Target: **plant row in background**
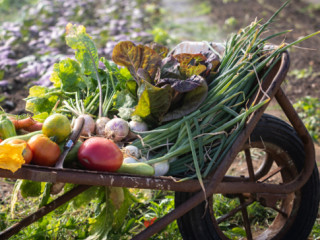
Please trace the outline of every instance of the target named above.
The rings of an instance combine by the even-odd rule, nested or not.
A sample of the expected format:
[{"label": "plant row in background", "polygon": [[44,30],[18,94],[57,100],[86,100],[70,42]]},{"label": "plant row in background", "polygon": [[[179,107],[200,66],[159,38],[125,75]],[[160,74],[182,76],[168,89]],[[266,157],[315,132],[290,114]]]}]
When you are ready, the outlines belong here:
[{"label": "plant row in background", "polygon": [[[16,107],[16,102],[10,101],[10,94],[15,94],[19,89],[21,95],[25,97],[27,92],[27,88],[34,84],[39,85],[46,86],[50,85],[50,78],[53,64],[73,53],[65,45],[64,37],[66,24],[70,22],[83,24],[89,29],[91,34],[95,40],[100,55],[110,59],[113,47],[119,40],[132,40],[146,42],[152,41],[153,37],[149,31],[156,15],[156,12],[147,12],[147,6],[153,1],[128,1],[124,0],[118,1],[106,0],[92,1],[88,0],[66,1],[55,0],[53,1],[34,1],[12,2],[11,15],[14,15],[14,9],[21,9],[16,14],[18,21],[3,22],[0,27],[0,76],[1,104],[6,110],[11,111]],[[0,7],[5,14],[7,7],[7,1],[2,1]],[[16,111],[23,111],[23,109],[19,109]]]}]

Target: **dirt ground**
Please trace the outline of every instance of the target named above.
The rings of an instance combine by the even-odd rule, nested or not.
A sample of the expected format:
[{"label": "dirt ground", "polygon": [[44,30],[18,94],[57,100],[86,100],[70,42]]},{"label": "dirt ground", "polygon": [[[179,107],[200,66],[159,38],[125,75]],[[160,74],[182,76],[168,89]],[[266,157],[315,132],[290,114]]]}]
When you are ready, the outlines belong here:
[{"label": "dirt ground", "polygon": [[[290,56],[290,68],[286,83],[283,86],[286,93],[292,101],[305,96],[320,97],[320,60],[319,56],[320,44],[320,36],[318,35],[289,50]],[[225,26],[227,20],[233,19],[232,24],[226,32],[246,26],[252,22],[256,18],[265,21],[282,5],[284,1],[274,0],[262,0],[254,1],[250,0],[232,1],[210,0],[212,7],[212,12],[211,16],[212,20],[220,26]],[[272,40],[272,44],[281,44],[283,41],[289,43],[313,32],[319,31],[320,27],[320,9],[318,5],[311,5],[305,1],[293,0],[282,11],[271,26],[268,34],[279,32],[286,30],[293,30],[290,33]],[[309,73],[304,76],[297,76],[297,70],[308,69]]]}]

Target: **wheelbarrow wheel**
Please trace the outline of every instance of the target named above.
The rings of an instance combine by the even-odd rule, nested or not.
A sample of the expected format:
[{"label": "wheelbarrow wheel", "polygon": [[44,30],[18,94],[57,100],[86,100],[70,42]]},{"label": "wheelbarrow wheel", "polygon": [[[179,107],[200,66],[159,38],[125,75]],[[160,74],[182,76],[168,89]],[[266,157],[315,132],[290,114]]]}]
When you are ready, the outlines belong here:
[{"label": "wheelbarrow wheel", "polygon": [[[315,165],[312,175],[306,184],[296,192],[289,194],[225,194],[216,194],[208,199],[209,206],[206,210],[206,202],[202,203],[177,220],[180,232],[184,240],[235,239],[298,239],[296,240],[307,239],[311,231],[317,216],[320,196],[319,177],[318,169]],[[259,122],[250,137],[250,141],[238,155],[227,174],[240,179],[251,181],[270,182],[280,184],[289,182],[298,175],[304,164],[304,149],[301,141],[292,127],[285,122],[275,117],[265,114]],[[175,192],[175,205],[178,206],[191,197],[194,193]],[[251,174],[247,170],[251,168]]]}]

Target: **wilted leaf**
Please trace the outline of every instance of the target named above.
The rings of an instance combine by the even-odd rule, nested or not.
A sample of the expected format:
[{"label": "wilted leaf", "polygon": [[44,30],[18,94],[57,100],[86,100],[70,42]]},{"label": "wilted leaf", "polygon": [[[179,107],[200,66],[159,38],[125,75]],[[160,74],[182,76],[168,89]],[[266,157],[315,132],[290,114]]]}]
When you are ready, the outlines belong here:
[{"label": "wilted leaf", "polygon": [[147,82],[143,82],[139,90],[141,93],[138,104],[133,114],[140,117],[146,122],[152,125],[156,125],[161,121],[163,116],[168,110],[170,106],[172,97],[172,89],[170,85],[166,85],[162,88],[156,87]]},{"label": "wilted leaf", "polygon": [[152,49],[146,46],[140,45],[136,46],[133,42],[129,41],[122,41],[115,46],[113,52],[112,56],[112,60],[117,64],[121,66],[124,66],[128,68],[131,74],[140,86],[140,78],[137,73],[138,69],[143,69],[149,73],[151,79],[153,80],[161,64],[161,57]]}]

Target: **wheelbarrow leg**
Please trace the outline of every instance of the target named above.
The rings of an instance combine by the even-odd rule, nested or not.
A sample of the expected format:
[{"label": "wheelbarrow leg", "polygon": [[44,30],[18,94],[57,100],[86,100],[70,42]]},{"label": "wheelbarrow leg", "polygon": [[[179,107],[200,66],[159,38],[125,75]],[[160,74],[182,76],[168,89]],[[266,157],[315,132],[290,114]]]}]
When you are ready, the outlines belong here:
[{"label": "wheelbarrow leg", "polygon": [[42,207],[32,214],[26,217],[19,222],[1,232],[0,233],[0,239],[7,239],[9,238],[20,231],[24,227],[28,226],[47,214],[70,200],[76,196],[89,188],[91,186],[83,185],[79,185],[74,188],[56,199],[50,203]]}]

